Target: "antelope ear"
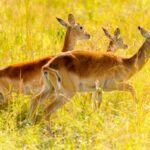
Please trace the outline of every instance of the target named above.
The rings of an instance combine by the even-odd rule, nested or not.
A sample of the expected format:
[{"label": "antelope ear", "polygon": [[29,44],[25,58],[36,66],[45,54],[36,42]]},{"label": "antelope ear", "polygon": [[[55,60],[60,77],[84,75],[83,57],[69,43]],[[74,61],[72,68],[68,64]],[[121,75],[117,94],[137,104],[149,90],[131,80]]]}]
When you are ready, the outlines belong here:
[{"label": "antelope ear", "polygon": [[142,36],[150,40],[150,33],[143,28],[139,26],[138,28]]},{"label": "antelope ear", "polygon": [[113,40],[113,38],[112,37],[106,29],[102,27],[102,29],[105,35],[111,40]]},{"label": "antelope ear", "polygon": [[121,29],[117,28],[116,29],[114,32],[114,36],[118,38],[118,37],[120,34],[120,30]]},{"label": "antelope ear", "polygon": [[69,14],[68,17],[68,23],[69,21],[70,25],[74,26],[72,25],[75,25],[75,16],[74,18],[73,14]]},{"label": "antelope ear", "polygon": [[56,17],[57,21],[63,26],[67,28],[69,26],[68,23],[67,23],[63,20],[59,18]]}]

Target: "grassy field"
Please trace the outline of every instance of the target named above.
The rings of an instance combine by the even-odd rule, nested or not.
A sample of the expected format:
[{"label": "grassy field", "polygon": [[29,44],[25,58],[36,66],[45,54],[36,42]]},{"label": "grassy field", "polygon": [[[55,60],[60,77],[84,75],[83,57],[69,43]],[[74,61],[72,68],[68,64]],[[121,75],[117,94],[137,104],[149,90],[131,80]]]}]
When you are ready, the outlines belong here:
[{"label": "grassy field", "polygon": [[[7,108],[0,110],[0,150],[17,150],[21,149],[28,150],[63,149],[73,149],[104,150],[150,150],[150,63],[147,63],[142,70],[133,77],[129,82],[133,83],[138,93],[138,101],[137,108],[130,94],[125,92],[120,92],[104,93],[102,106],[97,112],[93,112],[91,105],[91,100],[89,95],[76,95],[70,103],[53,115],[52,120],[52,126],[54,133],[53,137],[46,134],[45,128],[43,120],[34,126],[30,126],[26,119],[29,109],[29,102],[32,96],[20,95],[13,93],[12,101]],[[118,50],[116,55],[125,56],[131,56],[137,51],[144,41],[144,39],[140,34],[137,27],[139,25],[150,31],[150,4],[149,0],[99,0],[72,0],[0,0],[0,67],[16,63],[28,61],[50,55],[59,53],[61,51],[63,44],[65,29],[61,27],[56,20],[56,16],[67,20],[68,13],[73,13],[78,21],[83,24],[86,29],[92,36],[91,40],[79,42],[76,46],[76,49],[82,49],[100,51],[106,51],[108,41],[101,29],[102,26],[113,32],[116,27],[120,27],[122,36],[129,46],[128,50]]]}]

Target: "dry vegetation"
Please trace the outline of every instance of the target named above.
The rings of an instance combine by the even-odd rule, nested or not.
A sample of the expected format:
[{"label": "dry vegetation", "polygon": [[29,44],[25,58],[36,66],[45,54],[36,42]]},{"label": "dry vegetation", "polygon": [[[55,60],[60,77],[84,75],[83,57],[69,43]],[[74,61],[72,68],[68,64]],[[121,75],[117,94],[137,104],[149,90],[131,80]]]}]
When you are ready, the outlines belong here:
[{"label": "dry vegetation", "polygon": [[[104,93],[103,102],[99,111],[93,112],[91,108],[91,101],[89,95],[76,95],[73,100],[52,116],[52,127],[54,131],[54,137],[47,136],[43,121],[39,121],[35,126],[30,126],[26,118],[28,114],[30,96],[20,95],[13,93],[13,97],[8,107],[0,110],[0,149],[4,150],[31,149],[89,149],[106,150],[111,149],[132,150],[148,150],[150,146],[150,63],[147,63],[143,69],[130,80],[135,86],[138,92],[138,103],[136,107],[130,94],[123,92]],[[56,20],[56,16],[66,19],[69,13],[73,13],[78,21],[83,24],[84,24],[87,31],[93,35],[90,41],[79,42],[75,49],[90,49],[100,51],[105,51],[108,43],[108,39],[104,35],[101,29],[102,26],[107,28],[108,30],[112,31],[119,26],[122,32],[122,36],[129,45],[129,49],[125,51],[120,50],[115,54],[122,56],[130,56],[138,50],[144,40],[137,29],[138,24],[149,30],[150,30],[150,5],[149,0],[128,0],[124,1],[120,0],[85,0],[69,0],[71,1],[63,0],[0,0],[0,66],[5,66],[16,63],[23,62],[39,58],[48,55],[56,54],[60,52],[62,47],[65,30],[59,24]]]}]

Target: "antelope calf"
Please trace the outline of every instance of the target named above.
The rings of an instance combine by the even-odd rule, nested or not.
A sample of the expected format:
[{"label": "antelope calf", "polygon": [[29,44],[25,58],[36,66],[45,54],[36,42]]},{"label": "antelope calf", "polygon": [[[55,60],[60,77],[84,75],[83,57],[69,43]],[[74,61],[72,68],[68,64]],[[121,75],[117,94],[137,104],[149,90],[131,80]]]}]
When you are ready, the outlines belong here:
[{"label": "antelope calf", "polygon": [[[44,109],[46,120],[49,120],[50,115],[63,106],[66,102],[70,101],[73,96],[78,92],[82,92],[95,91],[100,88],[104,91],[116,91],[114,90],[122,91],[126,91],[130,92],[134,100],[138,99],[137,98],[135,88],[131,84],[127,83],[127,80],[142,68],[147,61],[149,60],[150,56],[150,35],[147,31],[140,27],[138,28],[142,36],[146,38],[145,42],[142,45],[138,51],[131,58],[127,58],[116,56],[112,53],[103,53],[91,51],[73,51],[60,54],[50,60],[46,65],[42,67],[43,79],[45,85],[40,93],[32,99],[30,116],[33,116],[35,110],[40,102],[48,98],[52,98],[53,99],[51,103]],[[101,103],[102,98],[101,100],[97,103]]]},{"label": "antelope calf", "polygon": [[[41,75],[41,69],[43,65],[44,65],[53,58],[53,56],[49,56],[38,60],[28,62],[12,65],[9,66],[1,69],[0,72],[0,103],[2,104],[7,102],[8,101],[11,94],[9,93],[13,92],[17,92],[17,93],[21,92],[25,94],[38,93],[40,90],[43,83],[42,84]],[[62,52],[66,51],[70,51],[73,50],[75,45],[78,40],[87,40],[91,37],[90,36],[89,34],[85,32],[84,28],[80,24],[76,23],[74,16],[71,14],[69,14],[68,17],[68,23],[63,20],[59,18],[57,18],[58,22],[66,28],[67,30],[65,37],[64,44],[62,51]]]}]

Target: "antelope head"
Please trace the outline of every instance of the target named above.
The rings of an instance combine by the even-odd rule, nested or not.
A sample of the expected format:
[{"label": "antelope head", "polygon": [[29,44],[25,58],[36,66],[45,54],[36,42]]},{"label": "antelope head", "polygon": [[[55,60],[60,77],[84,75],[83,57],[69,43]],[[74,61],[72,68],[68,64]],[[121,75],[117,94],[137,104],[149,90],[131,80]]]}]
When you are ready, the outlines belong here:
[{"label": "antelope head", "polygon": [[104,28],[101,29],[104,31],[104,32],[106,36],[107,37],[108,37],[110,41],[109,44],[108,49],[107,47],[107,52],[114,52],[118,49],[127,49],[128,47],[128,45],[124,43],[123,39],[120,37],[120,30],[121,29],[117,28],[116,29],[113,36]]},{"label": "antelope head", "polygon": [[150,40],[150,33],[143,28],[139,26],[138,28],[142,36],[145,37],[149,42]]},{"label": "antelope head", "polygon": [[78,23],[76,23],[75,18],[73,15],[74,14],[69,14],[68,17],[68,23],[63,20],[59,18],[56,18],[60,24],[66,28],[70,35],[70,36],[76,40],[85,40],[90,39],[90,34],[89,34],[85,31],[83,26]]},{"label": "antelope head", "polygon": [[147,58],[150,58],[150,33],[146,30],[143,28],[139,26],[138,28],[141,34],[144,38],[146,38],[145,42],[144,42],[143,46],[145,49],[145,54]]}]

